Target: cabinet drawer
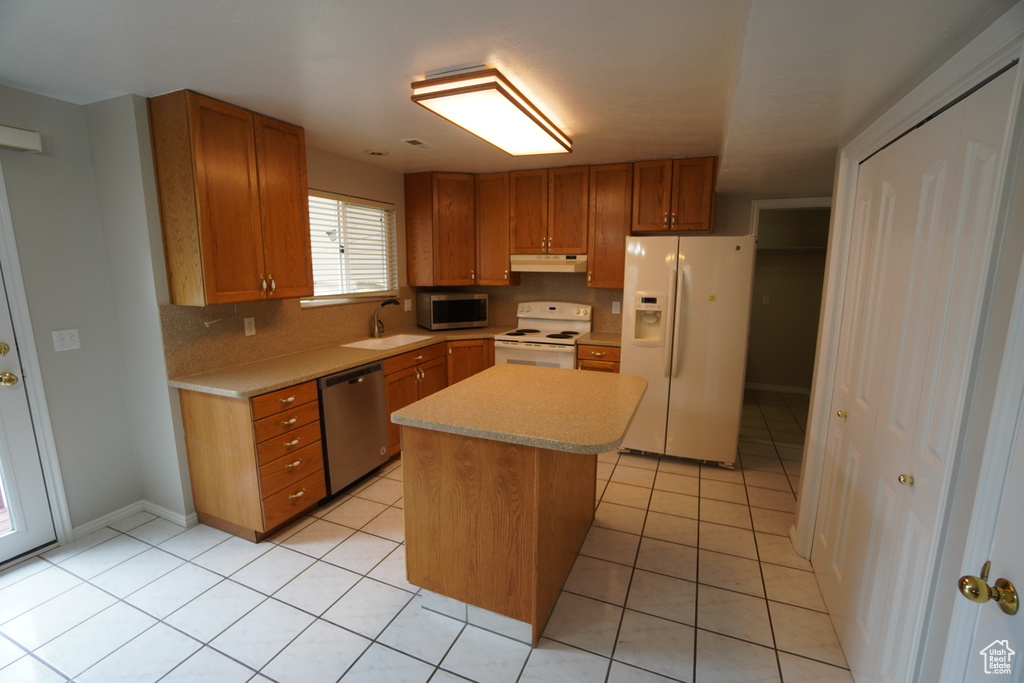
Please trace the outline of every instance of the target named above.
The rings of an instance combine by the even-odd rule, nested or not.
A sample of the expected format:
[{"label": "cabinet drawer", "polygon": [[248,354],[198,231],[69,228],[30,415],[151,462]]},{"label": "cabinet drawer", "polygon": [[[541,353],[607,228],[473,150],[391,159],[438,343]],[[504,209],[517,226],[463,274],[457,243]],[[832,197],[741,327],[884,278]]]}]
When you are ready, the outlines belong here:
[{"label": "cabinet drawer", "polygon": [[396,372],[444,356],[446,353],[446,343],[439,343],[430,346],[405,353],[385,359],[383,364],[385,374]]},{"label": "cabinet drawer", "polygon": [[316,504],[326,496],[326,483],[323,471],[320,470],[281,490],[263,499],[264,531],[268,531]]},{"label": "cabinet drawer", "polygon": [[620,348],[611,346],[585,345],[577,345],[577,360],[590,360],[616,362],[620,362]]},{"label": "cabinet drawer", "polygon": [[319,420],[319,401],[312,401],[259,420],[254,423],[256,442],[261,443],[269,439],[295,430],[302,426]]},{"label": "cabinet drawer", "polygon": [[321,439],[320,421],[318,420],[297,428],[277,437],[273,437],[257,445],[257,460],[260,467],[288,454],[293,454],[315,442]]},{"label": "cabinet drawer", "polygon": [[317,441],[304,447],[293,453],[288,454],[264,465],[259,468],[261,494],[264,498],[318,471],[323,471],[323,459],[321,442]]},{"label": "cabinet drawer", "polygon": [[577,367],[579,370],[618,373],[620,372],[620,364],[616,362],[590,360],[582,359],[577,362]]},{"label": "cabinet drawer", "polygon": [[251,398],[253,421],[287,410],[292,407],[313,401],[317,398],[317,387],[315,381],[310,381]]}]

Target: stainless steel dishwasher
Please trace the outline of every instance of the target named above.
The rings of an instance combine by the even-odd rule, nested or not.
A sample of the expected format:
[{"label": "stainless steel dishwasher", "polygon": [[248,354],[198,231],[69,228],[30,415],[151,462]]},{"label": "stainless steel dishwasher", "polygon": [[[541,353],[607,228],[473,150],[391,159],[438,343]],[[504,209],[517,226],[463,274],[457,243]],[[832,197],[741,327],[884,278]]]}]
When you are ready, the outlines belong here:
[{"label": "stainless steel dishwasher", "polygon": [[321,378],[318,382],[328,495],[333,495],[388,460],[388,441],[386,395],[382,363],[374,363]]}]

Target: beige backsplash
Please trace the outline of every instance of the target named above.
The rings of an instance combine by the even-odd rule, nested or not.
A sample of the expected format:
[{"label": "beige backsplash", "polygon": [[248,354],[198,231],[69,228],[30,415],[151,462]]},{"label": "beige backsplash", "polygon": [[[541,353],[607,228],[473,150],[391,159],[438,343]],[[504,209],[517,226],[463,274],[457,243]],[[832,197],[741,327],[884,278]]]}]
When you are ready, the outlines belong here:
[{"label": "beige backsplash", "polygon": [[[372,316],[380,300],[303,309],[297,299],[237,304],[238,315],[234,315],[231,304],[202,307],[161,305],[160,310],[168,377],[179,377],[252,362],[338,343],[345,343],[369,336]],[[515,326],[517,303],[524,301],[549,300],[587,304],[593,306],[593,330],[605,332],[619,332],[621,327],[621,316],[611,314],[612,301],[621,301],[622,290],[587,289],[584,274],[522,273],[520,285],[511,287],[470,287],[463,290],[490,294],[490,324],[501,326]],[[413,299],[413,311],[406,312],[396,305],[383,308],[380,317],[386,327],[386,334],[415,331],[415,289],[401,288],[399,299]],[[255,318],[256,335],[248,337],[244,335],[243,320],[246,316]],[[203,322],[224,318],[206,328]]]}]

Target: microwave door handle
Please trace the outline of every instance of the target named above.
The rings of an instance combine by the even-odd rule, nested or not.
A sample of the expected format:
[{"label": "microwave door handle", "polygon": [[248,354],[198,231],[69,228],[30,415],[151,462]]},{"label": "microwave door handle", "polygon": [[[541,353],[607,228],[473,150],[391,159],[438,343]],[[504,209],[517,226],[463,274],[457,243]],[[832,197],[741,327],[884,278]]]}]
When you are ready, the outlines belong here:
[{"label": "microwave door handle", "polygon": [[[675,314],[675,304],[678,269],[678,251],[669,268],[667,294],[668,292],[668,304],[664,313],[663,328],[663,335],[668,335],[673,330]],[[673,370],[673,347],[671,338],[663,340],[664,367],[663,376],[670,377]]]}]

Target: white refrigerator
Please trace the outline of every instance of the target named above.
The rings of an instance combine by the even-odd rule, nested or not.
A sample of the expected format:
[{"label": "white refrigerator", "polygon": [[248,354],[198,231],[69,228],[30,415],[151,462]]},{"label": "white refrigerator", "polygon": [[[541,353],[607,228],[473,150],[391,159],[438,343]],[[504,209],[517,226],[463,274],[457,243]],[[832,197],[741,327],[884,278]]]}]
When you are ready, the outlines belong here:
[{"label": "white refrigerator", "polygon": [[755,247],[755,237],[751,236],[657,236],[628,238],[626,250],[620,372],[645,377],[649,385],[624,441],[622,448],[732,465],[735,461],[742,408]]}]

